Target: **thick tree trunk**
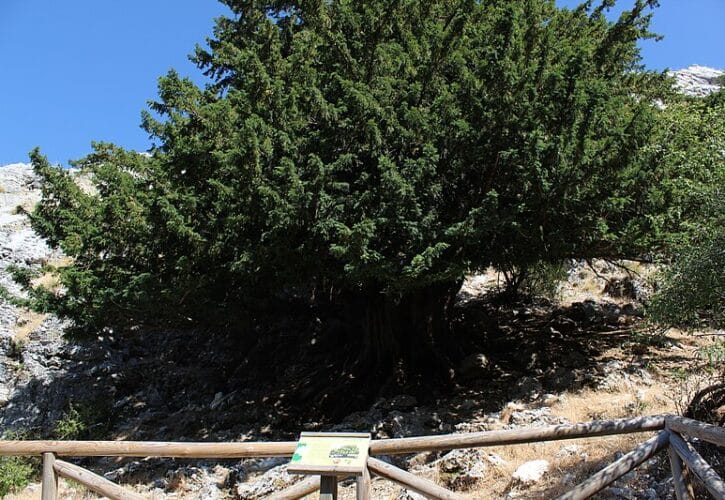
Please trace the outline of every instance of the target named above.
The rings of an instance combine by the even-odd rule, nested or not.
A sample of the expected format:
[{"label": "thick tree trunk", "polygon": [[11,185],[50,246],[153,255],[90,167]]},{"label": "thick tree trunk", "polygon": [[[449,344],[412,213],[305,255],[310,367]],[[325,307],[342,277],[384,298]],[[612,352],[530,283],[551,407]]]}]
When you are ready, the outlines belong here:
[{"label": "thick tree trunk", "polygon": [[360,320],[360,346],[359,367],[375,378],[387,378],[393,375],[400,378],[400,383],[413,384],[434,381],[444,383],[449,381],[450,359],[455,343],[451,341],[451,323],[455,297],[462,283],[443,283],[397,296],[375,293],[359,296],[355,303],[356,315]]}]

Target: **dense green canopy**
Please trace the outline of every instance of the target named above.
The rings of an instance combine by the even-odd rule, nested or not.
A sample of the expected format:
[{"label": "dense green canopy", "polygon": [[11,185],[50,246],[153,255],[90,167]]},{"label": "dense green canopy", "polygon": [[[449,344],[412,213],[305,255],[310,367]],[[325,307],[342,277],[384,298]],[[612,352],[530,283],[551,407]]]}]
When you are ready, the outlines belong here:
[{"label": "dense green canopy", "polygon": [[159,80],[159,98],[142,122],[157,144],[148,157],[101,143],[94,153],[76,163],[94,185],[82,191],[69,173],[49,166],[38,152],[33,153],[34,166],[44,180],[44,198],[34,216],[34,227],[76,260],[60,272],[67,291],[54,307],[81,322],[94,325],[163,318],[178,321],[234,318],[236,313],[253,310],[271,297],[294,296],[349,304],[352,328],[366,332],[365,356],[394,359],[404,350],[394,343],[445,344],[448,305],[465,274],[492,266],[507,270],[570,258],[635,256],[652,247],[664,201],[648,189],[660,178],[648,144],[660,112],[652,102],[662,95],[664,76],[642,71],[636,42],[646,36],[653,0],[639,0],[615,22],[608,22],[603,13],[614,1],[587,2],[575,10],[556,9],[553,0],[374,0],[286,1],[226,0],[235,16],[218,19],[213,37],[192,58],[214,82],[202,90],[173,71]]}]

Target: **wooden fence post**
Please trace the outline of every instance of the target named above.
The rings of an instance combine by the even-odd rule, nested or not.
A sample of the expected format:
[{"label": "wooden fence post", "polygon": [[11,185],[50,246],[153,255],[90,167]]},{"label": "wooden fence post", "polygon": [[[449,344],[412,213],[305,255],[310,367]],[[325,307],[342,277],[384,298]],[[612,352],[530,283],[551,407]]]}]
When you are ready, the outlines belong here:
[{"label": "wooden fence post", "polygon": [[683,473],[683,465],[682,461],[674,449],[670,444],[668,451],[669,458],[673,479],[673,486],[677,500],[693,500],[694,497],[690,483]]},{"label": "wooden fence post", "polygon": [[699,479],[714,498],[719,499],[725,498],[725,481],[722,480],[717,473],[701,456],[690,443],[686,442],[680,435],[673,431],[670,436],[670,444],[682,460],[687,466],[688,470],[694,474]]},{"label": "wooden fence post", "polygon": [[338,496],[337,481],[337,476],[326,476],[324,475],[320,477],[320,500],[337,500]]},{"label": "wooden fence post", "polygon": [[51,453],[42,453],[42,460],[43,465],[42,474],[42,487],[41,500],[58,500],[58,477],[54,468],[55,462],[55,454]]},{"label": "wooden fence post", "polygon": [[370,500],[371,488],[371,479],[370,472],[366,463],[362,476],[357,477],[356,482],[356,500]]}]

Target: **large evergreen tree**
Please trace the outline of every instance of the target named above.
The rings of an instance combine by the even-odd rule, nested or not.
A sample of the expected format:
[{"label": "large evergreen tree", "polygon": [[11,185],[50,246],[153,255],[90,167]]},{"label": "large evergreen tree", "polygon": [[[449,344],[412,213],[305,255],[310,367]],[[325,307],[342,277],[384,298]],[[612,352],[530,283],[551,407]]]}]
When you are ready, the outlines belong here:
[{"label": "large evergreen tree", "polygon": [[79,189],[69,173],[51,167],[37,151],[32,161],[45,182],[43,199],[33,218],[37,229],[76,260],[60,272],[67,293],[54,299],[54,308],[82,323],[93,325],[164,318],[180,322],[253,311],[271,297],[295,295],[347,306],[350,344],[360,350],[360,363],[384,371],[397,364],[416,370],[450,352],[450,307],[465,274],[492,266],[509,270],[570,258],[637,256],[652,232],[651,212],[656,206],[644,187],[657,178],[656,163],[642,158],[659,111],[652,104],[664,77],[641,70],[636,41],[651,36],[647,28],[654,0],[639,0],[614,23],[603,14],[615,1],[587,2],[575,10],[556,9],[553,0],[307,0],[293,1],[225,0],[235,15],[219,19],[207,48],[198,48],[193,58],[213,83],[202,89],[173,72],[160,79],[159,98],[142,122],[157,144],[148,157],[103,144],[76,164],[92,179],[93,189]]}]

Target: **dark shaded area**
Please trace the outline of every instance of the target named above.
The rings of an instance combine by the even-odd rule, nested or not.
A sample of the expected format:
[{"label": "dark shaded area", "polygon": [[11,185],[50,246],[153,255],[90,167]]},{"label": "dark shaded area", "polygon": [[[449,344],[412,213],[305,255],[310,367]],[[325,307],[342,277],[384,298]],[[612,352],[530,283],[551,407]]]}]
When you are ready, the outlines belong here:
[{"label": "dark shaded area", "polygon": [[[59,408],[93,409],[82,417],[92,421],[80,438],[168,439],[175,440],[278,439],[294,437],[301,429],[312,430],[330,427],[356,411],[367,410],[378,400],[404,394],[414,402],[402,405],[427,407],[436,415],[426,433],[443,432],[448,428],[439,422],[457,423],[483,413],[499,410],[509,400],[547,392],[574,390],[594,383],[602,377],[597,366],[605,349],[626,342],[639,312],[632,306],[583,302],[564,309],[542,300],[527,300],[508,305],[494,296],[482,298],[462,297],[456,306],[450,352],[458,353],[451,363],[452,380],[433,381],[425,387],[405,384],[404,372],[376,385],[353,368],[359,347],[339,311],[312,309],[290,303],[285,315],[267,318],[254,343],[242,344],[239,339],[250,336],[198,331],[133,331],[105,336],[95,342],[67,344],[57,362],[67,371],[49,382],[30,380],[2,410],[4,423],[31,430],[35,435],[50,436],[60,417]],[[468,401],[457,410],[450,410],[458,399]],[[380,412],[401,410],[393,406]]]},{"label": "dark shaded area", "polygon": [[[501,411],[510,400],[532,400],[543,395],[597,384],[607,377],[605,350],[630,344],[634,355],[646,362],[647,353],[639,350],[643,345],[630,342],[640,314],[635,307],[589,301],[562,308],[544,300],[522,299],[512,303],[499,296],[475,297],[461,294],[456,305],[449,349],[452,377],[422,388],[418,383],[406,384],[405,373],[398,373],[380,385],[357,375],[358,346],[342,310],[313,308],[291,301],[282,315],[259,318],[256,342],[244,343],[251,335],[195,331],[144,331],[110,332],[93,342],[68,343],[48,363],[64,370],[52,380],[29,380],[0,412],[4,424],[26,430],[28,438],[55,437],[58,423],[72,406],[88,424],[74,439],[111,439],[189,441],[266,440],[296,439],[301,430],[369,431],[377,438],[482,430],[478,425],[490,414]],[[229,465],[228,488],[242,480],[246,469],[238,461],[154,460],[87,458],[75,462],[123,483],[174,485],[175,479],[164,476],[179,467],[178,475],[193,474],[196,466],[219,463]],[[500,421],[509,422],[504,410]]]}]

